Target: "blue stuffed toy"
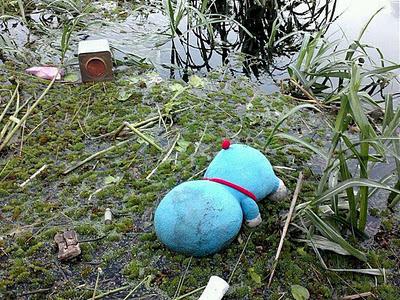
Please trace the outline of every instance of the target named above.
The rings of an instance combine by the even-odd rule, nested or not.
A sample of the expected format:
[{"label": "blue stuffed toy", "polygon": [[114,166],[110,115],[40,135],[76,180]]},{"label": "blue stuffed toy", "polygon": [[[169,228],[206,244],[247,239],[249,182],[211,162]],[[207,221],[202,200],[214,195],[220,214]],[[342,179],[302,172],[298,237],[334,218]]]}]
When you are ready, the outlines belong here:
[{"label": "blue stuffed toy", "polygon": [[156,210],[154,222],[157,236],[167,247],[175,251],[189,255],[199,257],[216,253],[231,243],[238,234],[243,222],[243,217],[248,226],[254,227],[262,223],[257,201],[267,197],[273,200],[283,199],[287,193],[284,183],[276,176],[268,159],[259,151],[251,147],[240,144],[231,144],[225,139],[222,144],[222,149],[212,161],[207,169],[203,180],[188,181],[177,186],[168,193],[162,200]]}]

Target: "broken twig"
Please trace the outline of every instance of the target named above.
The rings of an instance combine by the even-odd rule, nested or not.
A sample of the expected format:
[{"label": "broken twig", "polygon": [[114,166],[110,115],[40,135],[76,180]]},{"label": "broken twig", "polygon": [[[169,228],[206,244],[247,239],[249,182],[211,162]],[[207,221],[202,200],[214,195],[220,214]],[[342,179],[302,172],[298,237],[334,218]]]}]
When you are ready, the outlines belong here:
[{"label": "broken twig", "polygon": [[198,288],[187,293],[174,299],[175,300],[180,300],[185,298],[189,296],[205,289],[206,287],[207,286],[203,286],[199,288]]},{"label": "broken twig", "polygon": [[147,175],[146,179],[149,180],[151,176],[155,173],[159,166],[166,161],[171,154],[174,149],[176,144],[180,137],[180,133],[178,133],[175,140],[170,148],[167,153],[158,165]]},{"label": "broken twig", "polygon": [[188,263],[186,268],[185,271],[181,277],[179,282],[173,299],[176,299],[178,297],[183,284],[187,273],[191,263],[193,256],[191,256]]},{"label": "broken twig", "polygon": [[56,76],[52,80],[47,87],[40,96],[25,113],[21,119],[19,119],[19,120],[15,127],[12,128],[5,137],[1,144],[0,145],[0,151],[2,151],[9,143],[16,132],[27,119],[28,117],[33,111],[39,103],[45,96],[51,88],[55,82]]},{"label": "broken twig", "polygon": [[95,299],[97,289],[100,275],[102,272],[102,270],[99,266],[97,269],[97,275],[96,279],[95,286],[93,293],[92,299]]},{"label": "broken twig", "polygon": [[35,294],[40,293],[47,292],[51,290],[51,288],[42,288],[44,289],[39,289],[31,291],[25,292],[19,295],[19,297],[21,297]]},{"label": "broken twig", "polygon": [[291,203],[288,215],[285,222],[282,235],[280,241],[274,261],[272,269],[267,286],[270,287],[277,265],[278,261],[283,245],[283,244],[291,219],[295,206],[299,193],[301,189],[303,178],[303,174],[304,173],[300,172],[297,182],[296,187]]},{"label": "broken twig", "polygon": [[14,93],[12,93],[11,99],[9,101],[3,111],[1,115],[0,116],[0,124],[6,114],[9,108],[17,95],[19,87],[19,82],[17,82],[17,85],[14,91]]},{"label": "broken twig", "polygon": [[248,237],[244,246],[240,255],[239,256],[239,257],[235,265],[233,270],[232,271],[228,280],[228,284],[230,284],[231,281],[237,268],[244,253],[247,247],[249,241],[253,233],[254,232],[251,232]]},{"label": "broken twig", "polygon": [[37,176],[49,166],[46,164],[44,165],[32,175],[24,182],[22,184],[18,185],[22,188],[25,186]]},{"label": "broken twig", "polygon": [[144,278],[141,282],[132,289],[123,300],[125,300],[129,299],[129,298],[143,283],[151,278],[151,275],[148,275],[148,276]]},{"label": "broken twig", "polygon": [[119,143],[108,148],[102,150],[93,154],[79,163],[63,172],[63,175],[66,175],[78,168],[86,163],[99,156],[105,153],[115,149],[120,146],[125,144],[132,140],[128,139],[130,140],[127,140],[120,142]]},{"label": "broken twig", "polygon": [[150,138],[144,134],[136,128],[131,124],[128,122],[124,122],[124,125],[128,127],[129,128],[141,138],[153,146],[158,150],[161,152],[163,152],[163,149],[158,145]]},{"label": "broken twig", "polygon": [[127,286],[123,286],[115,289],[98,295],[93,298],[90,298],[87,300],[100,299],[104,297],[108,296],[112,294],[117,293],[121,291],[125,290],[131,287],[133,285],[125,285]]}]

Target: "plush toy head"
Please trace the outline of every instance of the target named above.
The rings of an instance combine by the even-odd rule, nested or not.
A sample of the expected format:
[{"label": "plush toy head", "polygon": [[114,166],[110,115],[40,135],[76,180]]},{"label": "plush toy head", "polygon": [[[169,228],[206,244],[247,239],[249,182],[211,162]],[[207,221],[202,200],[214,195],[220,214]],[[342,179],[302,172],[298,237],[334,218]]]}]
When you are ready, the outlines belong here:
[{"label": "plush toy head", "polygon": [[[255,195],[257,200],[261,200],[278,189],[280,183],[278,178],[274,173],[272,166],[266,157],[259,151],[246,145],[240,144],[236,144],[230,145],[228,141],[224,140],[222,144],[223,148],[212,161],[207,169],[204,178],[221,178],[225,180],[236,184],[246,189]],[[237,197],[242,198],[246,196],[246,195],[236,190],[231,190],[235,195]]]},{"label": "plush toy head", "polygon": [[256,201],[271,195],[285,196],[283,183],[274,173],[271,165],[265,156],[257,150],[248,146],[239,144],[230,145],[229,141],[223,141],[222,149],[210,164],[206,172],[204,180],[191,181],[180,184],[168,193],[160,203],[155,213],[155,228],[158,238],[172,250],[194,256],[203,256],[217,252],[228,245],[237,235],[241,227],[244,218],[249,226],[256,226],[262,221]]}]

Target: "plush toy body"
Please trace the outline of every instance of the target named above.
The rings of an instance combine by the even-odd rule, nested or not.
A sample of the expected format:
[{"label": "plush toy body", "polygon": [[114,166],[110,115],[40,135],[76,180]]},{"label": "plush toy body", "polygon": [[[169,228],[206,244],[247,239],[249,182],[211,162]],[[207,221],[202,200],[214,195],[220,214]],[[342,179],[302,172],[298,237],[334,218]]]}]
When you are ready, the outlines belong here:
[{"label": "plush toy body", "polygon": [[175,251],[195,256],[204,256],[217,252],[231,243],[238,233],[244,218],[248,226],[257,226],[261,220],[258,206],[256,202],[266,197],[280,199],[286,195],[286,189],[282,181],[275,175],[271,165],[266,157],[259,151],[249,146],[238,144],[231,145],[224,141],[223,148],[211,162],[202,180],[185,182],[177,186],[168,193],[160,203],[155,214],[155,228],[157,236],[166,246]]}]

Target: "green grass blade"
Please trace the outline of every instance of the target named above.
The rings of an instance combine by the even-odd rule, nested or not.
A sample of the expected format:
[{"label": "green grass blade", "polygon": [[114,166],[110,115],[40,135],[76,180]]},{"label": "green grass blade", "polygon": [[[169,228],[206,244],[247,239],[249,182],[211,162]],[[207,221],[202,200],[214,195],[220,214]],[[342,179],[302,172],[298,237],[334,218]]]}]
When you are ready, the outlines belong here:
[{"label": "green grass blade", "polygon": [[389,73],[389,72],[400,69],[400,65],[398,64],[394,65],[385,67],[377,68],[373,70],[363,73],[361,74],[366,77],[372,75],[376,75]]},{"label": "green grass blade", "polygon": [[[352,226],[352,227],[356,228],[357,226],[357,205],[353,187],[350,187],[346,189],[347,198],[349,203],[350,222]],[[343,152],[339,152],[340,168],[340,172],[342,181],[348,180],[352,178],[352,176],[349,170],[346,159],[345,158]],[[354,236],[354,232],[353,230],[353,234]]]},{"label": "green grass blade", "polygon": [[394,189],[389,186],[373,180],[361,178],[354,178],[342,182],[340,183],[335,187],[327,191],[323,194],[314,200],[312,203],[313,206],[317,206],[321,204],[325,201],[328,200],[335,195],[340,193],[349,188],[354,187],[359,187],[366,186],[372,188],[376,188],[388,190],[393,192],[397,194],[400,193],[400,190]]},{"label": "green grass blade", "polygon": [[386,127],[387,127],[392,120],[393,120],[394,116],[393,100],[393,96],[390,94],[388,94],[385,98],[385,109],[384,118],[382,124],[382,131],[385,132]]},{"label": "green grass blade", "polygon": [[315,153],[319,155],[326,160],[328,159],[328,154],[319,148],[314,146],[311,144],[301,139],[291,135],[283,133],[279,133],[275,135],[276,137],[288,140],[296,143],[301,145]]},{"label": "green grass blade", "polygon": [[277,30],[277,29],[279,25],[277,25],[278,23],[278,18],[276,18],[273,23],[272,26],[271,32],[269,37],[268,46],[269,49],[272,49],[273,46],[275,41]]},{"label": "green grass blade", "polygon": [[304,59],[307,53],[307,48],[310,41],[310,36],[311,35],[307,34],[303,37],[303,42],[297,58],[295,67],[298,71],[300,69]]},{"label": "green grass blade", "polygon": [[317,229],[325,236],[332,241],[338,244],[345,250],[352,255],[362,261],[366,262],[367,258],[365,254],[351,245],[341,236],[339,232],[333,227],[328,223],[324,222],[315,212],[307,208],[306,207],[305,213]]},{"label": "green grass blade", "polygon": [[299,111],[306,108],[313,109],[319,111],[321,111],[313,105],[309,104],[303,104],[297,106],[292,109],[282,117],[279,120],[272,130],[268,138],[267,139],[265,147],[267,147],[271,142],[277,130],[285,120]]}]

